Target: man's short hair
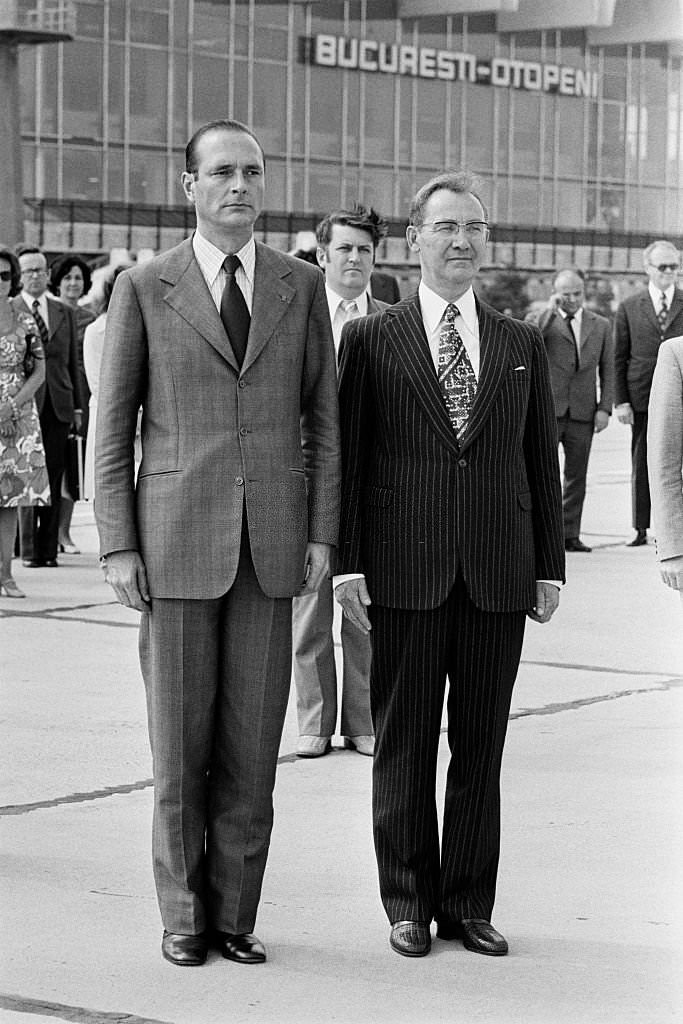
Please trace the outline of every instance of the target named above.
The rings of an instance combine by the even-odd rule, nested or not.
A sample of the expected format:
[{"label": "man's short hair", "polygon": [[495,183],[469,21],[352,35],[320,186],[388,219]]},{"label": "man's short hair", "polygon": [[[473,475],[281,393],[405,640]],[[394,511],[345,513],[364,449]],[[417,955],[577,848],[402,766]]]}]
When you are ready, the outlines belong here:
[{"label": "man's short hair", "polygon": [[204,124],[197,129],[187,144],[185,151],[185,166],[186,172],[195,175],[198,167],[197,148],[199,141],[207,134],[213,131],[229,131],[242,133],[251,137],[256,143],[260,150],[263,163],[265,168],[265,156],[262,146],[255,134],[242,122],[228,118],[214,120]]},{"label": "man's short hair", "polygon": [[45,256],[44,252],[40,248],[33,244],[23,242],[17,244],[15,247],[15,252],[18,258],[19,256],[31,254],[37,254]]},{"label": "man's short hair", "polygon": [[559,268],[555,273],[552,282],[553,289],[554,288],[559,277],[563,274],[570,273],[580,278],[580,279],[585,285],[586,277],[584,271],[578,267],[572,266]]},{"label": "man's short hair", "polygon": [[444,189],[457,193],[469,193],[481,203],[484,213],[484,218],[488,221],[488,213],[485,205],[477,190],[478,186],[478,179],[470,172],[466,170],[454,170],[440,173],[420,188],[413,198],[409,211],[409,224],[418,227],[424,223],[424,212],[427,202],[435,192]]},{"label": "man's short hair", "polygon": [[316,229],[316,237],[319,245],[324,248],[331,242],[333,226],[337,225],[355,228],[366,232],[371,236],[374,250],[388,232],[387,222],[371,207],[367,208],[360,204],[356,204],[352,209],[333,211],[320,221]]},{"label": "man's short hair", "polygon": [[655,248],[662,246],[668,248],[674,252],[681,258],[678,250],[674,243],[666,239],[659,239],[661,240],[656,240],[649,244],[643,251],[643,262],[646,267],[649,264],[651,255]]}]

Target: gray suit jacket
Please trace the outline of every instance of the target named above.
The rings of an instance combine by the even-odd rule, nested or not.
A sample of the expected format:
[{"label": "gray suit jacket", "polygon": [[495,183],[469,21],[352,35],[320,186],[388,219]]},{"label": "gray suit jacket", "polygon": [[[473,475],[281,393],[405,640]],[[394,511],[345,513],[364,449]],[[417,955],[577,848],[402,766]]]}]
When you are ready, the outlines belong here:
[{"label": "gray suit jacket", "polygon": [[[46,389],[48,390],[56,418],[65,424],[73,422],[75,409],[84,410],[87,404],[87,398],[82,386],[82,380],[79,368],[76,322],[74,315],[69,308],[52,296],[47,295],[49,339],[45,351],[46,376],[45,382],[36,392],[36,403],[38,410],[42,412]],[[22,297],[18,294],[12,301],[15,309],[24,311],[33,316],[32,309],[27,306]]]},{"label": "gray suit jacket", "polygon": [[[615,405],[630,402],[635,412],[647,412],[651,383],[661,339],[658,323],[653,304],[647,288],[623,300],[617,309],[614,327],[615,357]],[[683,334],[683,290],[676,288],[665,325],[664,339]]]},{"label": "gray suit jacket", "polygon": [[683,335],[661,343],[652,383],[649,406],[648,423],[648,469],[653,512],[656,530],[657,555],[660,560],[683,555],[683,491],[682,486],[683,448]]},{"label": "gray suit jacket", "polygon": [[[102,553],[125,549],[139,549],[146,565],[152,597],[213,598],[229,590],[237,570],[243,513],[246,509],[253,562],[261,588],[270,597],[291,597],[301,584],[307,542],[337,543],[340,478],[336,366],[322,274],[310,265],[257,243],[252,316],[246,354],[241,371],[188,239],[175,248],[119,276],[109,308],[101,373],[96,437],[96,514]],[[142,406],[142,462],[135,485],[133,446],[138,408]]]},{"label": "gray suit jacket", "polygon": [[[544,311],[537,320],[544,339],[550,367],[556,417],[568,416],[574,421],[592,422],[598,409],[611,415],[614,398],[614,372],[613,349],[610,322],[605,318],[583,307],[581,320],[580,357],[578,370],[576,366],[576,344],[572,330],[563,317],[555,311]],[[600,383],[600,394],[599,399],[596,386],[596,374]]]}]

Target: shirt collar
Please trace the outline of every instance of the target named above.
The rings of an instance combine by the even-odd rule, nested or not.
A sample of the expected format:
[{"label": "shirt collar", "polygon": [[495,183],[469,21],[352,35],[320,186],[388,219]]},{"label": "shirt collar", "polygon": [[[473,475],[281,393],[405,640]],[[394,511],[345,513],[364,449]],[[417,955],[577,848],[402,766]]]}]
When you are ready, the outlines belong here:
[{"label": "shirt collar", "polygon": [[[662,290],[654,286],[650,280],[648,285],[648,289],[653,303],[656,309],[659,310],[661,303]],[[673,284],[663,291],[663,293],[666,297],[667,306],[670,308],[674,296],[675,284]]]},{"label": "shirt collar", "polygon": [[361,316],[367,315],[368,301],[367,291],[364,290],[360,295],[351,300],[346,300],[335,292],[326,282],[325,287],[327,298],[330,317],[332,322],[341,302],[346,301],[355,301]]},{"label": "shirt collar", "polygon": [[32,311],[34,302],[38,302],[41,314],[44,314],[47,309],[47,294],[45,291],[37,298],[24,290],[21,291],[21,296],[28,308]]},{"label": "shirt collar", "polygon": [[[208,283],[212,286],[222,269],[227,254],[218,248],[196,230],[193,236],[192,244],[196,259]],[[239,258],[248,280],[253,285],[255,262],[255,243],[253,235],[244,246],[234,254]]]},{"label": "shirt collar", "polygon": [[[418,293],[422,314],[428,337],[435,332],[442,320],[449,302],[430,289],[421,279],[418,289]],[[459,297],[455,304],[467,327],[476,338],[479,330],[475,296],[471,285],[464,294]]]}]

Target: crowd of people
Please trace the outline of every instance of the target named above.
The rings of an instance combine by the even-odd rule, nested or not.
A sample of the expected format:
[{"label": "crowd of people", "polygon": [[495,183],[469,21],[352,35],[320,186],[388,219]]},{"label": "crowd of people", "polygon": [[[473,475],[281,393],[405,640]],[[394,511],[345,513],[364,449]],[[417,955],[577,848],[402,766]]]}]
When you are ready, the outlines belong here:
[{"label": "crowd of people", "polygon": [[[412,958],[428,954],[433,934],[490,957],[506,955],[509,943],[492,925],[500,844],[499,779],[509,711],[527,619],[546,624],[558,608],[567,553],[590,553],[580,534],[591,444],[614,411],[632,429],[634,547],[647,544],[652,494],[664,582],[683,590],[683,293],[676,286],[680,255],[669,241],[654,241],[642,254],[649,287],[620,303],[612,324],[587,306],[581,268],[558,268],[549,302],[522,321],[491,308],[474,293],[489,241],[488,213],[473,178],[463,170],[440,173],[417,190],[408,212],[407,243],[420,265],[419,289],[402,299],[374,262],[387,225],[371,208],[336,209],[318,223],[314,244],[287,255],[255,240],[252,229],[265,201],[265,161],[259,139],[241,122],[222,120],[203,125],[188,142],[182,187],[196,214],[197,230],[178,246],[136,266],[110,268],[98,307],[87,301],[92,276],[85,260],[70,253],[51,266],[37,248],[0,249],[0,585],[6,597],[24,596],[10,572],[19,509],[20,554],[25,567],[57,567],[58,555],[77,552],[69,531],[74,500],[94,496],[103,572],[121,604],[140,610],[140,651],[154,767],[153,868],[163,926],[162,955],[176,966],[202,965],[212,944],[236,963],[263,963],[267,952],[254,930],[273,819],[272,790],[291,677],[296,687],[300,758],[324,756],[338,730],[346,747],[373,759],[373,829],[380,886],[393,951]],[[436,766],[444,699],[450,749],[441,837],[437,825]],[[337,680],[333,634],[339,616],[343,679]],[[560,479],[558,442],[565,454]]]}]

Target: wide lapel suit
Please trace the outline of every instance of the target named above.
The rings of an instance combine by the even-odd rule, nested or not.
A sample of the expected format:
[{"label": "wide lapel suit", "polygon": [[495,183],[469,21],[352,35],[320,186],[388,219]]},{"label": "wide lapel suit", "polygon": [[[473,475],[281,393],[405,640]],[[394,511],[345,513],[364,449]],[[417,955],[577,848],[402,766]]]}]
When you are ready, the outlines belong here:
[{"label": "wide lapel suit", "polygon": [[[119,277],[109,310],[98,407],[97,462],[98,523],[103,551],[133,548],[143,553],[153,594],[160,596],[211,597],[227,591],[235,575],[245,503],[254,565],[263,590],[272,597],[291,596],[299,587],[307,540],[335,544],[337,523],[338,473],[334,353],[321,273],[308,265],[257,243],[252,315],[246,353],[241,370],[193,253],[190,239],[171,251]],[[142,462],[134,489],[132,452],[125,442],[142,404]],[[270,406],[284,413],[286,426],[265,414]]]},{"label": "wide lapel suit", "polygon": [[[556,533],[559,497],[555,419],[550,396],[547,361],[538,329],[501,315],[483,303],[478,304],[482,371],[465,435],[458,441],[448,416],[428,346],[417,295],[387,308],[380,316],[351,322],[343,330],[340,366],[340,400],[344,470],[340,548],[340,572],[366,572],[372,599],[399,608],[433,607],[445,599],[460,568],[472,600],[484,609],[504,611],[530,608],[535,602],[535,579],[563,578],[563,538]],[[502,514],[509,528],[503,533],[496,527]],[[495,461],[487,457],[486,451],[497,452]],[[404,459],[406,450],[414,453],[414,459]]]},{"label": "wide lapel suit", "polygon": [[648,417],[648,468],[656,535],[657,555],[660,560],[683,556],[683,496],[681,478],[683,463],[683,336],[668,339],[661,345],[653,378]]},{"label": "wide lapel suit", "polygon": [[[573,331],[565,318],[555,311],[548,311],[539,318],[538,323],[544,338],[549,364],[555,404],[555,413],[558,418],[566,416],[573,420],[584,422],[593,422],[595,413],[599,408],[610,416],[614,399],[614,360],[610,325],[608,320],[584,307],[582,311],[579,359],[577,367],[577,347]],[[598,399],[596,379],[600,380],[600,395]]]},{"label": "wide lapel suit", "polygon": [[[82,386],[79,365],[76,324],[74,315],[70,309],[57,299],[47,295],[48,315],[48,341],[45,352],[46,366],[46,378],[36,394],[36,403],[40,413],[43,407],[46,389],[48,388],[55,415],[62,422],[70,425],[73,421],[75,409],[84,410],[86,399]],[[32,308],[27,305],[21,296],[17,296],[13,301],[16,308],[33,315]]]},{"label": "wide lapel suit", "polygon": [[[490,919],[495,893],[499,848],[499,774],[511,696],[520,656],[526,611],[535,604],[535,580],[564,578],[564,562],[556,426],[546,357],[539,329],[503,316],[479,302],[480,371],[476,395],[463,436],[457,437],[447,413],[425,332],[417,295],[375,316],[346,325],[342,336],[340,378],[343,479],[339,572],[365,574],[371,601],[368,612],[372,626],[371,701],[376,740],[373,773],[373,826],[382,900],[389,920],[438,921],[448,926],[470,917]],[[449,680],[448,735],[452,754],[447,776],[441,844],[435,798],[437,757],[447,676]]]}]

